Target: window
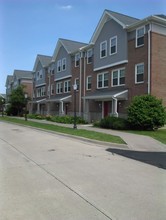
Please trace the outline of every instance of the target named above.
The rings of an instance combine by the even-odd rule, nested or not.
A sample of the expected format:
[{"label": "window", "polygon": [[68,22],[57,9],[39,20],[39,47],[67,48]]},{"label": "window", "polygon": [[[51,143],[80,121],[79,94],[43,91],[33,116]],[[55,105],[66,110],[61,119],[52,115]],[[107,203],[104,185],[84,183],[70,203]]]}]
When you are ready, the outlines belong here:
[{"label": "window", "polygon": [[144,37],[145,29],[146,28],[142,27],[136,30],[136,47],[139,47],[144,45]]},{"label": "window", "polygon": [[120,69],[112,71],[112,86],[116,86],[125,85],[125,69]]},{"label": "window", "polygon": [[78,67],[79,65],[80,60],[80,56],[78,52],[75,56],[75,67]]},{"label": "window", "polygon": [[77,79],[79,78],[75,79],[75,83],[77,86],[77,90],[79,90],[79,79]]},{"label": "window", "polygon": [[117,36],[113,37],[110,39],[110,55],[112,55],[116,53],[117,53]]},{"label": "window", "polygon": [[51,70],[51,75],[54,75],[54,70],[55,69]]},{"label": "window", "polygon": [[39,78],[42,79],[43,78],[43,74],[41,69],[39,72]]},{"label": "window", "polygon": [[92,78],[93,77],[89,76],[87,78],[87,90],[90,90],[92,85]]},{"label": "window", "polygon": [[45,96],[45,86],[43,87],[41,87],[41,96]]},{"label": "window", "polygon": [[54,94],[54,84],[51,84],[51,95]]},{"label": "window", "polygon": [[103,41],[105,42],[100,43],[100,58],[103,58],[107,56],[107,41]]},{"label": "window", "polygon": [[58,82],[57,84],[56,82],[56,93],[59,94],[63,92],[62,82]]},{"label": "window", "polygon": [[135,83],[142,83],[144,80],[144,63],[140,63],[140,64],[135,65]]},{"label": "window", "polygon": [[66,93],[71,91],[71,83],[68,79],[68,81],[65,81],[64,84],[64,92]]},{"label": "window", "polygon": [[61,60],[58,60],[57,63],[57,72],[61,72]]},{"label": "window", "polygon": [[66,70],[66,58],[63,58],[62,61],[62,69],[63,71]]},{"label": "window", "polygon": [[97,88],[103,88],[108,87],[108,73],[101,73],[103,74],[98,74],[97,77]]},{"label": "window", "polygon": [[92,62],[92,49],[89,49],[87,52],[87,64],[93,63]]}]

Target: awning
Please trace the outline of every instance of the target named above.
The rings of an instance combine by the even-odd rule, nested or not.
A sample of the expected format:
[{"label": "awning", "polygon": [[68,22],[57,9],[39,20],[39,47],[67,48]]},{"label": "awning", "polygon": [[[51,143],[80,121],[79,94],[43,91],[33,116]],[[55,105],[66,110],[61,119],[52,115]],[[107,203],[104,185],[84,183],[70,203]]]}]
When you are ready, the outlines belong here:
[{"label": "awning", "polygon": [[114,90],[112,91],[96,91],[95,93],[82,97],[83,99],[88,100],[103,101],[108,100],[106,101],[111,100],[114,98],[117,98],[119,100],[127,100],[128,98],[128,90]]}]

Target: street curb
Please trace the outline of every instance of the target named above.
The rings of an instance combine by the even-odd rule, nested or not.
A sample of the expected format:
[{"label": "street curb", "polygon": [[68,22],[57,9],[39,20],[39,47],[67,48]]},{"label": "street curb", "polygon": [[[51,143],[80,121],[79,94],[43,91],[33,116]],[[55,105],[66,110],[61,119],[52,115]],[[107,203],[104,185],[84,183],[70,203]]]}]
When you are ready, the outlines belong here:
[{"label": "street curb", "polygon": [[38,130],[49,133],[53,134],[57,134],[63,136],[76,139],[81,141],[90,143],[100,145],[111,148],[128,149],[129,149],[128,145],[126,144],[120,144],[111,142],[97,141],[99,140],[89,139],[84,137],[76,136],[68,134],[58,132],[44,129],[40,128],[33,127],[28,125],[25,125],[17,123],[5,121],[1,121],[3,122],[11,124],[19,125],[20,126],[27,127],[33,129]]}]

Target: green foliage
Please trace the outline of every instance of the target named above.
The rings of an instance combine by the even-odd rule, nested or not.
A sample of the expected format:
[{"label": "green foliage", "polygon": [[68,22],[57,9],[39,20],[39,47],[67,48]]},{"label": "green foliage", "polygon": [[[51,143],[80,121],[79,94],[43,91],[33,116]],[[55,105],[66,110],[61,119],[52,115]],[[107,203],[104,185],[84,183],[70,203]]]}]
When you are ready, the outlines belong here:
[{"label": "green foliage", "polygon": [[153,96],[149,95],[144,95],[142,96],[135,96],[133,100],[128,108],[128,122],[130,126],[131,129],[140,130],[152,130],[157,129],[160,127],[164,126],[165,120],[165,110],[163,106],[162,105],[162,101]]},{"label": "green foliage", "polygon": [[16,89],[12,90],[11,94],[9,98],[9,101],[10,105],[7,109],[7,114],[10,115],[22,115],[23,113],[23,108],[24,108],[26,104],[26,100],[24,96],[24,87],[22,86],[18,86]]},{"label": "green foliage", "polygon": [[108,116],[102,119],[101,120],[99,124],[100,127],[105,128],[112,129],[121,130],[125,130],[127,127],[127,123],[126,119],[122,118],[118,118],[113,116]]},{"label": "green foliage", "polygon": [[[56,116],[46,115],[46,116],[38,114],[30,114],[29,113],[28,118],[35,119],[45,119],[49,121],[60,123],[67,124],[73,124],[74,122],[74,117],[72,116],[67,116],[69,115],[63,116]],[[86,123],[84,119],[80,117],[76,117],[76,123],[79,124],[84,124]]]}]

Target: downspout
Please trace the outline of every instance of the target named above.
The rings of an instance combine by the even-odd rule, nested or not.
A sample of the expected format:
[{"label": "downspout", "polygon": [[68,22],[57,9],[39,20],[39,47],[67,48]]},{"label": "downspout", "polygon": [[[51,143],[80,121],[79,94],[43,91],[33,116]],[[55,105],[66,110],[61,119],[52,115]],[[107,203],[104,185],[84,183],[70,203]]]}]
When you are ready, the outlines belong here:
[{"label": "downspout", "polygon": [[[86,83],[86,76],[85,78],[86,70],[86,58],[84,53],[84,67],[83,76],[84,80],[83,91],[83,96],[85,97]],[[85,118],[85,109],[86,111],[85,106],[85,99],[83,99],[83,114],[84,112],[83,116],[84,114],[84,120]]]},{"label": "downspout", "polygon": [[151,92],[151,33],[150,35],[151,31],[151,24],[149,24],[150,26],[149,25],[148,36],[148,94],[152,93]]},{"label": "downspout", "polygon": [[112,98],[115,102],[114,108],[115,112],[114,111],[115,117],[118,117],[117,106],[117,98],[113,97]]},{"label": "downspout", "polygon": [[82,68],[82,52],[80,52],[80,85],[79,98],[79,116],[81,116],[81,96],[82,82],[81,78]]}]

